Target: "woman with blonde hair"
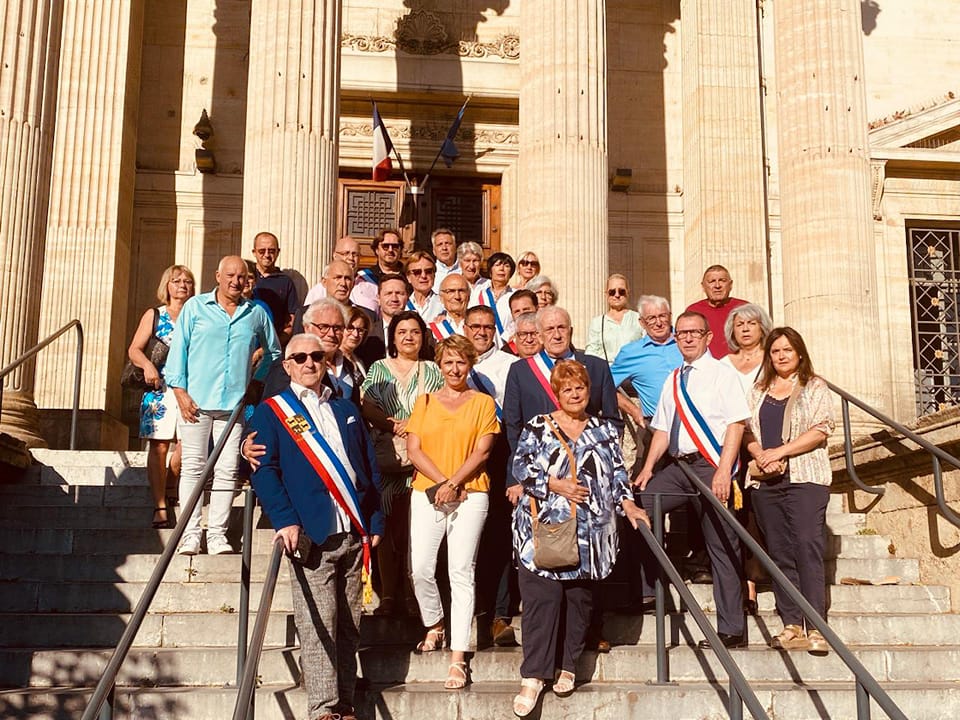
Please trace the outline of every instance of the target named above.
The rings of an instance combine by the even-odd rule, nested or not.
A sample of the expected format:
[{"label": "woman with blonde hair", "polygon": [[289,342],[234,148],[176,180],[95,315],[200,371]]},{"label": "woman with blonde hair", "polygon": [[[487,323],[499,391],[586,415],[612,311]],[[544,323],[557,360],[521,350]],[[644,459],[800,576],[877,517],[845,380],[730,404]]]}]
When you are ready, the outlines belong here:
[{"label": "woman with blonde hair", "polygon": [[608,364],[612,363],[623,346],[642,337],[644,333],[638,312],[629,308],[630,290],[626,276],[615,272],[608,277],[606,288],[606,312],[593,318],[590,323],[585,353],[604,359]]},{"label": "woman with blonde hair", "polygon": [[145,381],[154,387],[145,392],[141,401],[139,437],[148,440],[147,459],[147,473],[154,504],[152,526],[159,529],[172,526],[166,502],[167,461],[171,443],[175,444],[169,467],[175,475],[179,473],[179,445],[176,441],[176,431],[179,408],[172,390],[164,383],[162,363],[159,368],[145,352],[152,337],[169,348],[176,321],[185,302],[195,294],[195,277],[185,265],[170,265],[162,274],[156,296],[161,304],[144,311],[128,350],[128,357],[132,363],[143,370]]},{"label": "woman with blonde hair", "polygon": [[527,287],[530,281],[540,273],[541,266],[537,255],[531,251],[526,251],[521,254],[517,263],[516,273],[511,280],[511,286],[515,289],[521,289]]}]

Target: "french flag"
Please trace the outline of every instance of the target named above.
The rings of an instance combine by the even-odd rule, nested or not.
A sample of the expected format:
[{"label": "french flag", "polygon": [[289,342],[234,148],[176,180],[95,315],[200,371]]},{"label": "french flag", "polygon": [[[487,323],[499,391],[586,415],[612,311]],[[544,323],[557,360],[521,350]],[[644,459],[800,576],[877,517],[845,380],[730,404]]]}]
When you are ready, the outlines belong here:
[{"label": "french flag", "polygon": [[373,181],[381,182],[389,179],[392,169],[391,155],[393,151],[393,146],[386,128],[378,111],[376,103],[373,101],[373,142],[372,175]]}]

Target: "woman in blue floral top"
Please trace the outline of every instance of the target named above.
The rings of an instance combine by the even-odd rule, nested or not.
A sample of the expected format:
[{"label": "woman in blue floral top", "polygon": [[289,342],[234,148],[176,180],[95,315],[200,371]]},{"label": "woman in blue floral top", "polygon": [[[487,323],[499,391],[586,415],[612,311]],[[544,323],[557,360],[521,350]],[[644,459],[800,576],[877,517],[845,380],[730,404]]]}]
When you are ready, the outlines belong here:
[{"label": "woman in blue floral top", "polygon": [[144,392],[140,409],[140,437],[148,441],[147,471],[154,502],[153,528],[172,527],[166,505],[166,483],[168,454],[174,442],[174,452],[170,459],[170,467],[177,473],[179,465],[179,447],[176,443],[177,418],[179,411],[172,389],[168,388],[163,378],[163,367],[156,367],[145,353],[151,335],[169,347],[177,318],[186,300],[194,295],[195,280],[191,271],[183,265],[172,265],[163,272],[156,295],[163,305],[150,308],[143,314],[128,350],[128,355],[132,363],[143,369],[145,380],[155,388]]},{"label": "woman in blue floral top", "polygon": [[[585,414],[591,384],[585,367],[574,360],[558,361],[549,380],[560,409],[531,419],[522,432],[513,463],[513,473],[525,490],[514,512],[514,550],[519,563],[518,576],[523,608],[523,653],[521,691],[513,700],[514,714],[523,718],[533,710],[546,681],[554,679],[558,642],[561,646],[561,668],[552,690],[561,698],[573,692],[576,662],[583,649],[590,620],[594,581],[604,578],[611,573],[618,551],[616,514],[624,514],[635,529],[641,522],[650,526],[645,512],[634,503],[621,453],[618,433],[613,423]],[[579,566],[556,571],[538,568],[534,560],[532,500],[536,503],[539,524],[558,524],[571,518],[571,503],[576,503]],[[563,638],[558,636],[561,625],[565,626]],[[571,473],[571,454],[575,465]]]}]

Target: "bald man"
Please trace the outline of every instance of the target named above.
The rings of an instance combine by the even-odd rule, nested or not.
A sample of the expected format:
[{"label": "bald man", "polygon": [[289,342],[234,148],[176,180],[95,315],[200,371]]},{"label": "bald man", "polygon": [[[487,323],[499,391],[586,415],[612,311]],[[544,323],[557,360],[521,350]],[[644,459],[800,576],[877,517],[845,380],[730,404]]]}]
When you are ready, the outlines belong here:
[{"label": "bald man", "polygon": [[[213,291],[192,297],[184,305],[176,324],[165,369],[165,380],[173,390],[179,407],[178,434],[183,449],[179,493],[182,502],[187,499],[200,479],[207,459],[211,438],[216,441],[225,429],[231,412],[243,398],[251,378],[262,382],[281,353],[273,322],[264,307],[243,296],[248,274],[246,262],[240,256],[227,256],[220,261],[216,275],[217,286]],[[226,539],[227,524],[232,504],[238,454],[242,426],[235,424],[214,469],[212,492],[207,527],[207,548],[210,555],[234,552]],[[197,503],[188,523],[178,553],[195,556],[200,550],[202,533],[200,525],[201,503]],[[264,356],[254,375],[251,358],[257,348],[263,348]]]}]

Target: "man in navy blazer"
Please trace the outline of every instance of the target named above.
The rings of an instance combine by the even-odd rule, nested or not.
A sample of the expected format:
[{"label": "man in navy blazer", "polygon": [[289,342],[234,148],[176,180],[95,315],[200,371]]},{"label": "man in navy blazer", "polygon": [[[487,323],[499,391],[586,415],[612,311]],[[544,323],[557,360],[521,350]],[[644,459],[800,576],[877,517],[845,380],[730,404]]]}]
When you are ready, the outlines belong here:
[{"label": "man in navy blazer", "polygon": [[[556,306],[547,306],[538,312],[537,323],[544,349],[538,355],[515,362],[508,371],[503,404],[503,422],[510,451],[508,469],[513,467],[513,459],[521,433],[526,423],[538,415],[554,412],[558,407],[549,388],[550,372],[555,362],[561,359],[574,359],[584,365],[590,379],[590,396],[586,412],[613,422],[622,433],[623,425],[617,404],[616,391],[608,364],[602,359],[571,349],[572,326],[570,317],[566,310]],[[600,604],[598,601],[587,640],[588,649],[609,653],[610,645],[602,636],[602,620],[599,612]],[[507,495],[515,505],[522,492],[522,487],[508,470]]]},{"label": "man in navy blazer", "polygon": [[[259,404],[250,423],[265,451],[252,478],[253,487],[289,555],[294,614],[301,645],[301,662],[310,718],[356,720],[353,707],[362,595],[362,570],[384,530],[380,499],[380,477],[372,446],[357,407],[348,400],[330,397],[330,390],[321,383],[326,370],[321,342],[312,334],[296,334],[287,345],[283,365],[291,380],[289,389]],[[338,486],[337,494],[349,499],[341,504],[327,489],[330,485]]]}]

